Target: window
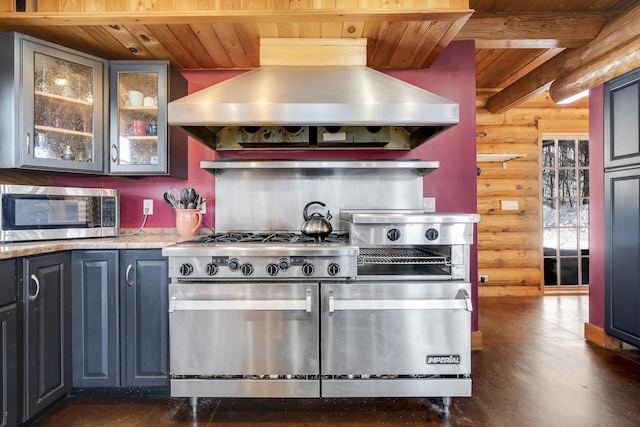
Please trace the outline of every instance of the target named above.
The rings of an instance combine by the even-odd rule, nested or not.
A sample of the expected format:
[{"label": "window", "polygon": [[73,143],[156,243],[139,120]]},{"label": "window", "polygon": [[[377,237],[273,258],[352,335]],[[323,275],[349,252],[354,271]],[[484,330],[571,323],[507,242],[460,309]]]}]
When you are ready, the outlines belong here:
[{"label": "window", "polygon": [[580,286],[589,284],[589,142],[586,136],[565,136],[556,138],[545,135],[542,142],[542,188],[543,210],[544,272],[545,286]]}]

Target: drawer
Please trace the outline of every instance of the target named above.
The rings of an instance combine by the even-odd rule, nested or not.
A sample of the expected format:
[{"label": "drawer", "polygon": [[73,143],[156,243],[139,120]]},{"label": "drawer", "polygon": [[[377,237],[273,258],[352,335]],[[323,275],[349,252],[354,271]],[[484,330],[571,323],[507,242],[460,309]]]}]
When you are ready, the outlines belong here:
[{"label": "drawer", "polygon": [[8,260],[0,261],[0,306],[6,305],[15,302],[17,298],[17,272],[15,259],[10,259]]}]

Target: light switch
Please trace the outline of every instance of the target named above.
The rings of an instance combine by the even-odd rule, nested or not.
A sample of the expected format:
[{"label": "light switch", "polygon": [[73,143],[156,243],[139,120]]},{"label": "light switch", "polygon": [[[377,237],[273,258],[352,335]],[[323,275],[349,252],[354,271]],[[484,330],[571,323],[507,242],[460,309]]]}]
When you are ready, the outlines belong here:
[{"label": "light switch", "polygon": [[518,210],[519,208],[518,202],[517,200],[513,201],[503,200],[501,202],[501,210]]}]

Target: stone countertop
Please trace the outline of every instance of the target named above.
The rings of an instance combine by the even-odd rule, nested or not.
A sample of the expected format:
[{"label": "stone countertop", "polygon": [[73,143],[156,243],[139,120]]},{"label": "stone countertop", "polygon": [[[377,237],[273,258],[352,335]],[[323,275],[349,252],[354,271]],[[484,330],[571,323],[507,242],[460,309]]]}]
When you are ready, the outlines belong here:
[{"label": "stone countertop", "polygon": [[133,235],[134,230],[122,229],[120,236],[105,238],[88,238],[59,240],[0,243],[0,259],[6,259],[69,250],[116,249],[157,249],[183,241],[192,239],[194,237],[185,237],[178,234],[174,227],[167,229],[149,229]]}]

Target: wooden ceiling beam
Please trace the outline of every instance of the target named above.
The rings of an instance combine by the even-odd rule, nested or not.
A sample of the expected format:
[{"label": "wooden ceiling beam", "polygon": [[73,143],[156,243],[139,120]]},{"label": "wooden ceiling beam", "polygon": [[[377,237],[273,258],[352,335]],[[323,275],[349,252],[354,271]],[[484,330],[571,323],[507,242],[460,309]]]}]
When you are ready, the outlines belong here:
[{"label": "wooden ceiling beam", "polygon": [[442,10],[392,9],[351,9],[347,10],[333,9],[261,10],[245,11],[241,10],[225,11],[155,12],[151,11],[141,12],[102,12],[94,13],[76,12],[72,13],[0,12],[0,28],[10,28],[14,29],[24,26],[69,26],[112,25],[178,25],[227,23],[234,24],[248,23],[337,22],[351,21],[355,22],[400,21],[454,21],[460,19],[466,20],[474,12],[468,9]]},{"label": "wooden ceiling beam", "polygon": [[519,48],[537,49],[542,48],[574,48],[581,47],[595,38],[598,33],[612,15],[602,12],[554,12],[514,13],[474,13],[458,33],[455,40],[472,39],[476,41],[476,48],[488,49]]},{"label": "wooden ceiling beam", "polygon": [[566,59],[573,50],[565,50],[529,73],[523,76],[487,100],[486,105],[487,110],[493,114],[501,113],[540,93],[547,89],[551,83],[559,73],[558,70],[566,63]]},{"label": "wooden ceiling beam", "polygon": [[591,42],[576,52],[576,60],[569,62],[567,69],[557,77],[550,87],[550,95],[555,102],[559,102],[628,72],[640,67],[640,3],[638,3],[605,26],[600,34]]},{"label": "wooden ceiling beam", "polygon": [[501,84],[502,87],[507,86],[516,81],[523,76],[535,69],[563,51],[563,49],[559,48],[554,48],[541,51],[539,55],[534,57],[530,57],[530,62],[525,65],[520,66],[514,71],[512,75],[508,76]]},{"label": "wooden ceiling beam", "polygon": [[[597,36],[590,42],[581,48],[575,49],[567,49],[487,100],[486,108],[493,114],[500,113],[540,92],[544,88],[548,87],[555,79],[568,74],[579,72],[580,68],[585,68],[594,63],[601,57],[619,49],[623,50],[630,45],[638,50],[638,34],[640,34],[640,2],[638,2],[605,25]],[[608,79],[615,77],[607,72],[603,75]],[[567,92],[576,93],[576,88],[570,88]]]},{"label": "wooden ceiling beam", "polygon": [[620,46],[617,46],[599,58],[577,69],[571,70],[553,81],[549,89],[549,93],[552,99],[557,103],[577,95],[583,92],[640,67],[640,34],[634,42]]}]

